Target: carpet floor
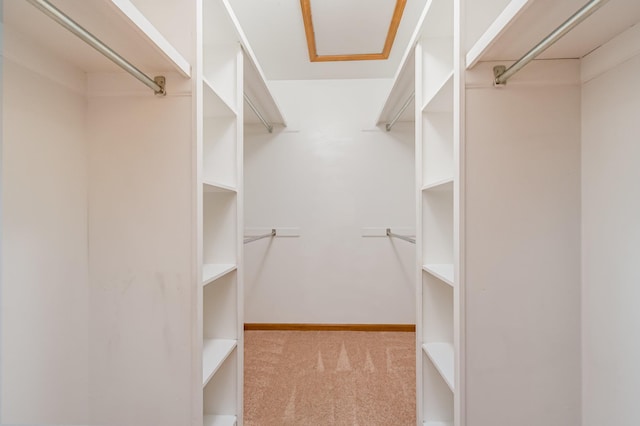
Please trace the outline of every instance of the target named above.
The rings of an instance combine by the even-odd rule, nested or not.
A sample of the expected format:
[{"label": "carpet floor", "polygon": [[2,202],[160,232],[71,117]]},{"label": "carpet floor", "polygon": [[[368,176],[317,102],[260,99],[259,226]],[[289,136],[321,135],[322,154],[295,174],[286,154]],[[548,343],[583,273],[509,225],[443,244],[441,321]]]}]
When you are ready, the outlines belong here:
[{"label": "carpet floor", "polygon": [[360,425],[397,426],[416,425],[415,386],[415,334],[410,332],[301,331],[245,331],[244,425],[249,426],[303,425],[308,426],[341,425]]}]

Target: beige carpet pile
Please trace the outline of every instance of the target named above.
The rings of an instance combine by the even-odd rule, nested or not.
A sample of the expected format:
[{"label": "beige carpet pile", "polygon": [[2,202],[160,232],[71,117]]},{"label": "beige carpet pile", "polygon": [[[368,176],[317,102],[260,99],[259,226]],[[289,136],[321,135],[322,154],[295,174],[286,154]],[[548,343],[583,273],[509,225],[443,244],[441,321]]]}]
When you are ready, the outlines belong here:
[{"label": "beige carpet pile", "polygon": [[415,334],[408,332],[301,331],[245,331],[244,422],[246,426],[307,425],[361,425],[416,425],[415,390]]}]

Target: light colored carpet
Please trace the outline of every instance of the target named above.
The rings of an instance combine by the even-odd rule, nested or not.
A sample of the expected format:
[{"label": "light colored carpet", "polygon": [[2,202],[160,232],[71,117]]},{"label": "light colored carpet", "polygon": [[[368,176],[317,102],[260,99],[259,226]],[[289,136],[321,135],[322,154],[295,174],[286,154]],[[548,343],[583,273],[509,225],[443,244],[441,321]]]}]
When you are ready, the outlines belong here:
[{"label": "light colored carpet", "polygon": [[415,334],[410,332],[301,331],[245,331],[244,422],[246,426],[302,425],[306,426],[337,425],[368,425],[391,426],[416,425],[415,385]]}]

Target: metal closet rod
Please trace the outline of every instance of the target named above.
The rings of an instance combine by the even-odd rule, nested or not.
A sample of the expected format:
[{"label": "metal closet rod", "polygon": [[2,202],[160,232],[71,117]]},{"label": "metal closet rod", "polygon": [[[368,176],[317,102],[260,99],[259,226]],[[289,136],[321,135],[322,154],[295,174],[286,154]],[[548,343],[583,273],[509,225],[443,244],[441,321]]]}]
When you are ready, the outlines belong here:
[{"label": "metal closet rod", "polygon": [[68,16],[58,9],[47,0],[26,0],[31,4],[85,42],[147,86],[154,90],[155,94],[160,95],[166,95],[165,84],[165,77],[161,76],[157,76],[153,79],[146,75],[116,52]]},{"label": "metal closet rod", "polygon": [[260,240],[265,238],[274,237],[276,236],[276,229],[272,229],[270,233],[265,234],[256,236],[249,236],[244,238],[244,244],[245,244]]},{"label": "metal closet rod", "polygon": [[417,244],[415,238],[408,236],[401,235],[393,233],[390,228],[386,228],[386,234],[388,237],[392,237],[400,239],[409,242],[413,244]]},{"label": "metal closet rod", "polygon": [[389,123],[387,123],[385,127],[387,131],[390,131],[391,129],[395,124],[403,113],[415,98],[415,91],[411,93],[411,94],[402,106]]},{"label": "metal closet rod", "polygon": [[576,26],[586,19],[609,0],[591,0],[582,7],[575,13],[523,56],[508,68],[504,66],[494,66],[494,81],[496,85],[502,85],[506,84],[507,80],[533,60],[566,34]]},{"label": "metal closet rod", "polygon": [[267,129],[269,133],[273,133],[273,125],[267,121],[261,113],[255,106],[246,93],[243,92],[243,96],[245,101],[256,115],[258,116],[262,123]]}]

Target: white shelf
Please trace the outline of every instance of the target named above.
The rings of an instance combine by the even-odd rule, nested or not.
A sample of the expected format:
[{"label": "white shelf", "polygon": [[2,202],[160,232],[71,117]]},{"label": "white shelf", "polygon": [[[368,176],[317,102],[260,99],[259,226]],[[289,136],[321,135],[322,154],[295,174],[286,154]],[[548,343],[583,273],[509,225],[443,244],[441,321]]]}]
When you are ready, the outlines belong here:
[{"label": "white shelf", "polygon": [[453,426],[453,422],[434,421],[427,421],[423,423],[423,426]]},{"label": "white shelf", "polygon": [[237,269],[237,265],[233,264],[204,264],[202,269],[203,271],[203,276],[202,280],[204,286],[233,271]]},{"label": "white shelf", "polygon": [[[512,0],[502,11],[488,28],[469,50],[466,57],[467,67],[471,69],[478,61],[497,61],[516,60],[526,53],[585,4],[585,0],[544,1],[538,0]],[[604,5],[584,22],[576,27],[538,57],[541,59],[554,59],[581,58],[640,20],[640,1],[611,1]]]},{"label": "white shelf", "polygon": [[237,341],[229,339],[205,339],[203,342],[203,388],[207,384],[225,360],[237,346]]},{"label": "white shelf", "polygon": [[[414,91],[415,61],[415,39],[409,46],[396,73],[393,84],[386,99],[382,109],[378,116],[376,124],[385,124],[391,120]],[[415,100],[410,103],[398,120],[400,122],[411,122],[415,121]]]},{"label": "white shelf", "polygon": [[205,181],[203,184],[203,191],[206,193],[222,193],[226,192],[229,193],[233,193],[237,192],[237,188],[225,184],[214,182],[209,181]]},{"label": "white shelf", "polygon": [[454,264],[427,264],[423,266],[423,270],[428,273],[439,279],[449,285],[453,287],[454,285]]},{"label": "white shelf", "polygon": [[221,96],[215,88],[214,85],[205,78],[203,78],[204,100],[203,98],[204,106],[204,117],[225,117],[236,116],[237,114],[233,107]]},{"label": "white shelf", "polygon": [[205,415],[203,418],[203,426],[236,426],[237,422],[236,416],[230,415]]},{"label": "white shelf", "polygon": [[429,191],[433,192],[440,191],[453,191],[453,177],[447,178],[430,183],[426,184],[422,187],[422,191]]},{"label": "white shelf", "polygon": [[[243,80],[243,91],[250,98],[253,103],[270,123],[286,126],[286,121],[279,106],[269,90],[266,79],[262,70],[244,32],[241,27],[237,18],[228,0],[221,0],[221,3],[226,11],[228,22],[235,32],[235,37],[242,47],[244,55]],[[249,107],[244,109],[245,113],[243,118],[245,123],[262,123]],[[204,22],[213,22],[209,20]]]},{"label": "white shelf", "polygon": [[[271,124],[286,126],[286,120],[277,102],[273,97],[268,87],[263,73],[252,51],[243,35],[240,40],[244,48],[243,51],[245,55],[245,64],[243,78],[243,88],[244,92],[258,109]],[[244,123],[255,124],[261,124],[260,120],[251,108],[245,106],[243,118]]]},{"label": "white shelf", "polygon": [[501,34],[515,17],[525,9],[528,3],[531,3],[531,0],[512,0],[497,17],[495,20],[469,50],[466,56],[467,65],[468,69],[475,65]]},{"label": "white shelf", "polygon": [[427,343],[422,346],[424,352],[431,361],[451,391],[454,392],[454,349],[452,344],[448,343]]},{"label": "white shelf", "polygon": [[423,112],[448,112],[453,111],[453,78],[454,74],[453,69],[446,77],[430,98],[427,99],[422,109]]},{"label": "white shelf", "polygon": [[[375,123],[380,124],[390,121],[414,90],[415,64],[415,45],[423,37],[451,37],[453,33],[453,25],[452,2],[447,0],[427,0],[422,12],[415,30],[409,42],[398,69],[394,77],[393,84]],[[398,122],[415,122],[415,105],[413,101],[400,117]],[[442,16],[451,16],[450,20],[442,19]]]},{"label": "white shelf", "polygon": [[[142,71],[148,73],[154,73],[174,71],[187,78],[191,76],[191,65],[161,34],[129,0],[96,0],[92,1],[56,0],[53,4],[64,13],[99,38],[107,45]],[[19,27],[21,31],[56,55],[62,57],[85,72],[106,72],[121,71],[119,67],[28,3],[21,1],[9,1],[4,4],[5,24],[10,25],[13,20],[30,23]]]}]

